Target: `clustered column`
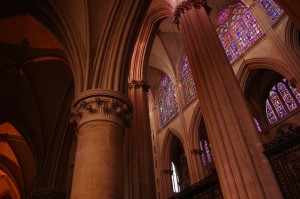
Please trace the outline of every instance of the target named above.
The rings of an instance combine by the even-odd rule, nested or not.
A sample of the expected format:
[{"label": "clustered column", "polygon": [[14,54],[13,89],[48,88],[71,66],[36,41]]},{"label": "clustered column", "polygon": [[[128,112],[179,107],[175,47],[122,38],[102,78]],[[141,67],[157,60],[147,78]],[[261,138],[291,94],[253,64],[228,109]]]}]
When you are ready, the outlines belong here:
[{"label": "clustered column", "polygon": [[82,93],[74,99],[71,122],[77,129],[77,134],[78,138],[71,196],[72,199],[100,199],[124,199],[124,127],[129,124],[131,117],[131,104],[125,96],[117,92],[106,90],[89,90]]},{"label": "clustered column", "polygon": [[149,87],[144,80],[132,80],[129,84],[129,97],[134,106],[133,112],[132,125],[129,130],[128,137],[128,143],[129,183],[130,188],[129,193],[129,199],[154,199],[156,194],[155,189],[155,183],[154,168],[151,137],[150,124],[148,103],[148,99],[147,94]]},{"label": "clustered column", "polygon": [[224,197],[229,198],[283,198],[270,166],[267,160],[263,154],[263,149],[259,140],[254,124],[247,107],[246,101],[242,93],[234,73],[228,60],[214,28],[206,11],[208,8],[205,0],[187,0],[179,4],[176,9],[174,14],[175,18],[174,22],[180,29],[191,65],[193,75],[199,98],[200,103],[208,134],[212,147],[216,166]]}]

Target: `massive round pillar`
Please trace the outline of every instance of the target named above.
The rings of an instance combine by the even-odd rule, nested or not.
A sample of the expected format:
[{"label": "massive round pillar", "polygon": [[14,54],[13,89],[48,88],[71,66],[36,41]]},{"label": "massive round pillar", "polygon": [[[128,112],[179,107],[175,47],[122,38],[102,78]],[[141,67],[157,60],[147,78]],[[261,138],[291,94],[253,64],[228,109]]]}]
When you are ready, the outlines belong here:
[{"label": "massive round pillar", "polygon": [[280,190],[270,166],[266,158],[263,153],[263,149],[251,116],[247,107],[246,101],[222,46],[208,15],[206,10],[207,8],[205,0],[188,0],[180,3],[175,10],[175,22],[180,29],[188,56],[191,63],[192,71],[196,86],[203,115],[212,147],[216,166],[224,197],[229,198],[282,198]]},{"label": "massive round pillar", "polygon": [[131,116],[131,112],[130,103],[126,97],[119,93],[113,91],[103,90],[90,90],[80,94],[74,101],[71,121],[77,129],[77,134],[78,138],[72,188],[71,199],[97,199],[101,198],[106,199],[124,199],[124,128],[128,123]]}]

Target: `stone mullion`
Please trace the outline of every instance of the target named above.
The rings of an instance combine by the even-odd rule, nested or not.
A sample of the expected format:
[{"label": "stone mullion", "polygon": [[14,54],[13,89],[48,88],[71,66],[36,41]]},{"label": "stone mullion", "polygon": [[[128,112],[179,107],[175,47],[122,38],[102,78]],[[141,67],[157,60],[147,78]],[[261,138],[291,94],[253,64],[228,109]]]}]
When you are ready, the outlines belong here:
[{"label": "stone mullion", "polygon": [[129,198],[132,199],[138,199],[143,198],[148,199],[152,199],[156,198],[155,185],[155,180],[154,169],[155,165],[153,161],[152,144],[151,137],[150,124],[148,103],[148,99],[147,94],[149,87],[144,81],[140,81],[132,80],[129,87],[129,97],[133,104],[133,116],[131,130],[130,128],[128,137],[129,151],[129,180],[130,185]]},{"label": "stone mullion", "polygon": [[[193,76],[198,78],[195,81],[205,121],[207,125],[208,135],[210,139],[221,185],[225,198],[281,198],[280,192],[270,167],[262,153],[263,148],[259,144],[259,138],[251,117],[244,98],[232,69],[227,59],[224,51],[207,14],[206,13],[204,7],[199,8],[187,7],[183,9],[177,8],[175,12],[181,30],[183,34],[183,39],[189,56],[192,62],[192,66]],[[273,188],[263,185],[263,181],[268,177]],[[188,2],[203,2],[194,0],[187,1]],[[178,18],[178,9],[181,11]]]}]

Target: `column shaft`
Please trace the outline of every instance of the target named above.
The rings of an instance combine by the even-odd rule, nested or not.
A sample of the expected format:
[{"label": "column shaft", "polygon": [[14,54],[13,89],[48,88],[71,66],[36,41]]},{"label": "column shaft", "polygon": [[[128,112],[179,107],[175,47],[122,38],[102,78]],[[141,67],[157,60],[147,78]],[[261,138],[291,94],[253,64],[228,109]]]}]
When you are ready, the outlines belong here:
[{"label": "column shaft", "polygon": [[73,180],[71,195],[71,199],[124,199],[124,129],[125,119],[130,117],[130,110],[127,104],[130,104],[125,97],[117,93],[110,91],[103,91],[93,91],[84,93],[75,99],[73,107],[71,122],[77,126],[78,139],[75,160]]},{"label": "column shaft", "polygon": [[[280,190],[267,160],[262,153],[263,149],[261,145],[252,119],[247,108],[246,102],[230,64],[227,59],[226,55],[213,26],[203,6],[198,6],[201,8],[195,8],[194,6],[184,7],[177,6],[177,10],[181,11],[179,17],[179,26],[182,33],[185,46],[191,63],[192,71],[200,102],[208,134],[212,147],[216,166],[222,189],[223,195],[227,198],[282,198]],[[203,2],[190,0],[186,2]],[[268,182],[266,187],[266,178]]]},{"label": "column shaft", "polygon": [[148,87],[143,81],[139,81],[133,80],[130,84],[129,97],[133,105],[133,112],[132,125],[129,131],[128,135],[129,177],[129,187],[130,185],[129,198],[132,199],[156,199],[155,183],[154,168],[151,136],[149,115],[148,100],[147,93]]}]

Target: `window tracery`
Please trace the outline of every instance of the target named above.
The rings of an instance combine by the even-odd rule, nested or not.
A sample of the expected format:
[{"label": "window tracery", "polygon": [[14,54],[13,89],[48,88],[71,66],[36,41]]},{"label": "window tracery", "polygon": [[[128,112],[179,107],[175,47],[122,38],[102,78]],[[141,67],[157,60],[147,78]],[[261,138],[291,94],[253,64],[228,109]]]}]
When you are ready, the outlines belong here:
[{"label": "window tracery", "polygon": [[284,12],[283,11],[278,5],[275,0],[257,0],[263,9],[267,14],[271,20],[271,21],[275,22]]},{"label": "window tracery", "polygon": [[178,113],[178,107],[175,93],[175,89],[173,84],[169,77],[170,76],[165,75],[162,80],[160,85],[159,98],[159,110],[160,114],[161,126],[162,126],[168,122],[171,119]]},{"label": "window tracery", "polygon": [[257,21],[246,6],[240,3],[236,3],[238,4],[228,6],[221,11],[218,16],[218,22],[216,30],[227,56],[229,61],[232,62],[237,58],[244,52],[260,38],[263,34],[262,28],[260,26]]},{"label": "window tracery", "polygon": [[180,79],[182,86],[183,93],[185,102],[187,103],[193,99],[196,95],[197,94],[195,86],[194,79],[193,80],[191,69],[188,61],[188,57],[189,56],[185,55],[181,67],[181,75]]},{"label": "window tracery", "polygon": [[285,78],[284,78],[273,86],[266,100],[266,115],[270,124],[276,123],[278,116],[281,120],[281,118],[285,117],[288,113],[293,111],[299,107],[299,99],[300,93],[297,88],[293,87],[289,81]]}]

